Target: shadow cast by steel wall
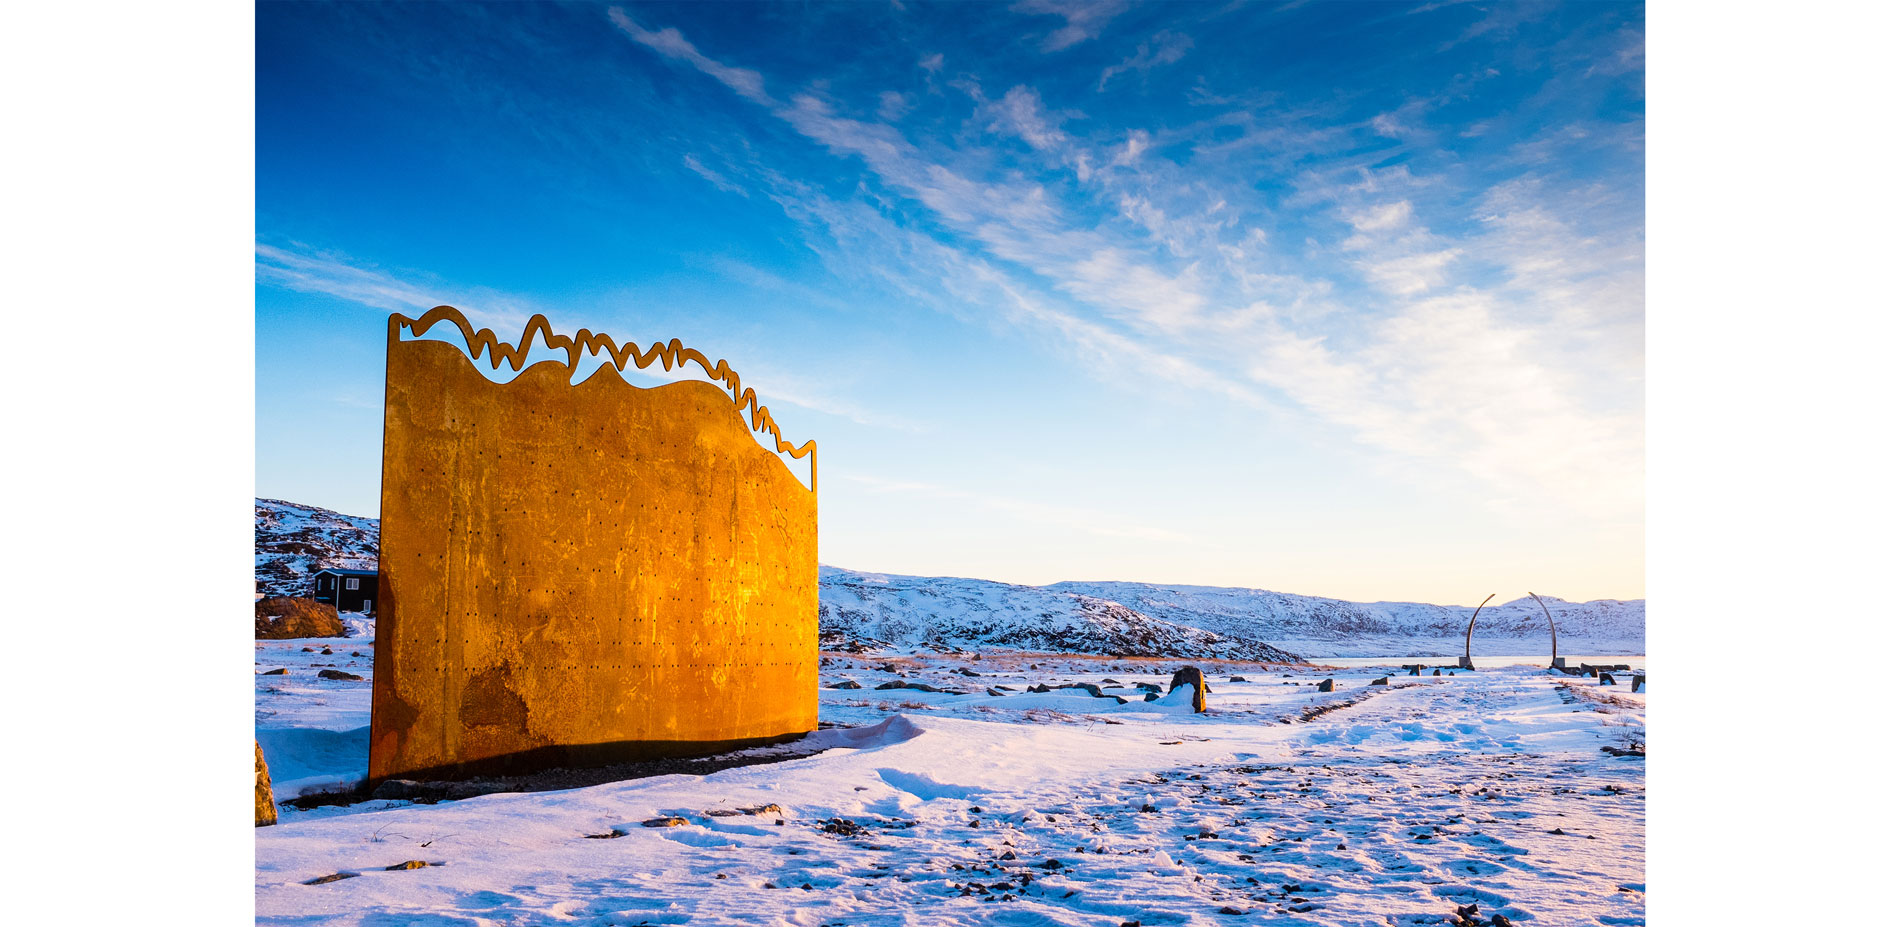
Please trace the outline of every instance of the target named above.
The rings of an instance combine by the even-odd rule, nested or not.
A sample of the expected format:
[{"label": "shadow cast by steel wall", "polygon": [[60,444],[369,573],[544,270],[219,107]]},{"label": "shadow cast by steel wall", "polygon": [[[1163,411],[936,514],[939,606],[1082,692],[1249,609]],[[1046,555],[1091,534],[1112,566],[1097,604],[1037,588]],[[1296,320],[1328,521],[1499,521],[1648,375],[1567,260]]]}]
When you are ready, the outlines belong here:
[{"label": "shadow cast by steel wall", "polygon": [[[569,383],[582,346],[605,336],[553,336],[538,315],[517,347],[501,345],[444,306],[417,320],[390,318],[386,386],[378,621],[369,778],[437,778],[713,752],[813,730],[817,719],[816,496],[751,431],[778,429],[728,369],[685,351],[721,383],[681,381],[643,390],[624,382],[617,363],[684,365],[678,342],[644,353],[628,350],[577,385]],[[398,337],[404,325],[420,334],[441,319],[456,323],[470,347]],[[545,361],[519,370],[538,327],[552,347],[569,349],[569,362]],[[509,383],[492,382],[473,365],[485,347],[494,366],[507,359],[520,371]]]}]

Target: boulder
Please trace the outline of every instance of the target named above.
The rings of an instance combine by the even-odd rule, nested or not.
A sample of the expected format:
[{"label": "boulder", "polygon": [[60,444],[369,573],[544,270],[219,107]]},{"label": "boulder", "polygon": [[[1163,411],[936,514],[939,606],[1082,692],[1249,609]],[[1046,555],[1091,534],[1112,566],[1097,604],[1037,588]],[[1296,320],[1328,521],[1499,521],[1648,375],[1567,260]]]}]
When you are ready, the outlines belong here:
[{"label": "boulder", "polygon": [[265,671],[259,674],[264,676],[287,675],[289,670],[286,668],[280,667],[275,669]]},{"label": "boulder", "polygon": [[333,605],[317,602],[313,599],[296,597],[275,597],[257,600],[255,604],[255,639],[285,639],[346,636],[348,631],[340,620]]},{"label": "boulder", "polygon": [[1330,678],[1319,683],[1318,691],[1324,693],[1329,693],[1334,691],[1334,681]]},{"label": "boulder", "polygon": [[862,689],[861,683],[851,680],[846,680],[829,686],[828,688],[841,690],[850,689]]},{"label": "boulder", "polygon": [[1206,711],[1206,695],[1207,689],[1204,675],[1200,669],[1193,667],[1183,667],[1175,672],[1170,681],[1168,689],[1170,693],[1176,689],[1185,685],[1193,687],[1192,709],[1198,713]]},{"label": "boulder", "polygon": [[1371,686],[1385,686],[1389,685],[1389,677],[1380,677],[1368,683]]},{"label": "boulder", "polygon": [[349,681],[359,681],[364,678],[362,676],[334,669],[319,670],[318,677],[327,679]]},{"label": "boulder", "polygon": [[1631,679],[1631,692],[1643,692],[1646,680],[1646,676],[1641,674],[1634,674]]},{"label": "boulder", "polygon": [[1616,680],[1613,674],[1607,671],[1599,674],[1599,685],[1614,685]]},{"label": "boulder", "polygon": [[1442,672],[1438,669],[1434,668],[1432,675],[1435,677],[1441,676]]},{"label": "boulder", "polygon": [[269,772],[261,747],[254,739],[255,757],[255,790],[254,794],[255,812],[255,827],[275,825],[278,819],[277,811],[273,797]]}]

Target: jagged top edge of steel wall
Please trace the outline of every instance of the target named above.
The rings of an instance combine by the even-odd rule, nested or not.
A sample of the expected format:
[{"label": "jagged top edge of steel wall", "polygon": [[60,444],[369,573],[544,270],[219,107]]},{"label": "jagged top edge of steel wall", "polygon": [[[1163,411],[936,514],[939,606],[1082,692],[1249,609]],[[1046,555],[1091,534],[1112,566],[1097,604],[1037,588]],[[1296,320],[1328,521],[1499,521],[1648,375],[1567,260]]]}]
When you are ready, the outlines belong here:
[{"label": "jagged top edge of steel wall", "polygon": [[471,365],[481,360],[485,352],[492,369],[498,370],[505,361],[515,373],[522,370],[537,334],[549,349],[568,353],[568,370],[578,369],[583,351],[590,354],[607,353],[617,372],[624,372],[629,361],[642,370],[657,361],[667,372],[690,361],[700,366],[707,378],[727,388],[738,411],[755,432],[771,434],[777,451],[794,459],[809,458],[811,492],[816,493],[816,440],[795,446],[785,440],[768,407],[761,405],[753,388],[742,386],[741,379],[725,360],[711,361],[700,351],[687,347],[677,338],[665,343],[656,341],[643,352],[635,342],[619,343],[612,336],[582,328],[572,336],[555,333],[546,316],[537,313],[528,320],[519,341],[513,344],[500,341],[491,329],[476,330],[459,309],[443,304],[414,319],[395,312],[389,319],[389,340],[392,345],[399,341],[403,327],[419,338],[439,322],[450,321],[460,330]]}]

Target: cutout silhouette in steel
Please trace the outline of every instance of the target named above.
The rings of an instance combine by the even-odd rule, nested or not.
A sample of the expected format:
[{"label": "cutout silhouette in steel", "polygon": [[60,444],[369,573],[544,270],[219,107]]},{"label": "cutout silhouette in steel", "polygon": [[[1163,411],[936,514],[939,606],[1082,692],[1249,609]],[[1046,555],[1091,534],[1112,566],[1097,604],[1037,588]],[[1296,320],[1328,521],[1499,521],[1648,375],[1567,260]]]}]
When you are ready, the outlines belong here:
[{"label": "cutout silhouette in steel", "polygon": [[[794,447],[730,366],[672,341],[644,350],[583,329],[573,336],[556,335],[542,315],[530,320],[517,345],[507,345],[445,305],[414,319],[394,314],[388,324],[377,641],[372,699],[370,778],[443,778],[706,753],[794,737],[817,727],[817,624],[816,494],[793,474],[782,454],[809,461],[815,488],[815,442]],[[635,388],[619,375],[629,360],[637,367],[698,364],[708,378]],[[612,357],[579,384],[571,383],[583,351]],[[506,362],[519,374],[505,384],[491,381],[475,366],[485,353],[493,369]],[[444,320],[461,330],[464,346],[419,337]],[[525,364],[535,337],[568,358]],[[753,437],[769,432],[776,452]]]},{"label": "cutout silhouette in steel", "polygon": [[1470,653],[1470,640],[1477,616],[1485,605],[1496,595],[1494,593],[1487,596],[1474,612],[1469,622],[1465,639],[1465,655],[1460,659],[1459,667],[1469,670],[1475,670]]},{"label": "cutout silhouette in steel", "polygon": [[1553,619],[1547,607],[1534,592],[1527,592],[1538,603],[1545,614],[1549,624],[1551,636],[1552,656],[1551,668],[1564,669],[1564,661],[1558,654],[1557,636]]}]

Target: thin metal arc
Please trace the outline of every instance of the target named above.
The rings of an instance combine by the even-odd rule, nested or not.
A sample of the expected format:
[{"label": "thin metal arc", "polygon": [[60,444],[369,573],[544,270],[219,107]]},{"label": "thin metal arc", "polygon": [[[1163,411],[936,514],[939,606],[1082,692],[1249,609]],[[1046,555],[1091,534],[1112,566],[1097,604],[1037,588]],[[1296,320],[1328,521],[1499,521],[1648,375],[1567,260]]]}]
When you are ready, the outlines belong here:
[{"label": "thin metal arc", "polygon": [[1474,612],[1469,622],[1465,639],[1465,656],[1467,665],[1472,665],[1470,658],[1470,642],[1472,631],[1475,627],[1476,618],[1486,604],[1495,597],[1495,593],[1487,596]]},{"label": "thin metal arc", "polygon": [[644,352],[633,341],[622,345],[608,335],[581,328],[572,337],[554,332],[547,318],[538,312],[529,319],[517,345],[501,342],[490,328],[477,331],[457,308],[440,304],[416,320],[395,312],[390,318],[390,340],[399,340],[401,328],[407,327],[418,338],[440,321],[450,321],[461,331],[471,362],[480,361],[485,351],[492,369],[499,370],[504,361],[517,373],[523,369],[536,333],[549,349],[567,352],[569,370],[577,369],[583,350],[590,354],[607,353],[618,372],[624,372],[629,359],[641,370],[658,361],[667,372],[690,361],[698,364],[709,378],[727,387],[734,402],[755,432],[770,433],[778,451],[796,459],[809,457],[811,492],[816,492],[816,443],[813,439],[795,447],[783,438],[780,428],[752,388],[742,386],[740,377],[723,358],[714,363],[696,349],[687,348],[677,337],[666,343],[656,341]]},{"label": "thin metal arc", "polygon": [[1558,657],[1557,638],[1554,621],[1546,606],[1534,592],[1527,592],[1531,597],[1536,600],[1545,613],[1550,626],[1552,649],[1552,666],[1556,665]]}]

